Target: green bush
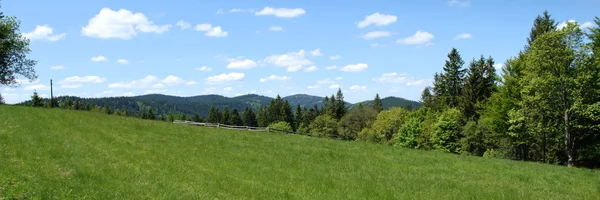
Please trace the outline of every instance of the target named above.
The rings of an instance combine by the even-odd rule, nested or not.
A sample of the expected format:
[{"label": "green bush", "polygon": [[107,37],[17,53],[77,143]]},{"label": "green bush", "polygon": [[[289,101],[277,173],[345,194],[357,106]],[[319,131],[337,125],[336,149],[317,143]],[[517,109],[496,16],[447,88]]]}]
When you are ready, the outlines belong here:
[{"label": "green bush", "polygon": [[332,117],[328,115],[324,114],[317,117],[309,126],[310,130],[310,134],[323,137],[336,137],[338,136],[337,131],[337,121]]},{"label": "green bush", "polygon": [[397,133],[401,126],[404,122],[406,117],[409,113],[408,111],[400,107],[396,107],[389,110],[383,111],[378,114],[377,118],[371,127],[363,129],[358,136],[358,140],[363,141],[367,141],[384,144],[390,144],[393,135]]},{"label": "green bush", "polygon": [[271,132],[272,131],[276,131],[291,132],[293,131],[291,126],[288,122],[282,121],[277,122],[273,123],[268,126]]},{"label": "green bush", "polygon": [[342,117],[338,124],[338,131],[339,135],[342,139],[349,140],[355,140],[360,132],[366,127],[370,127],[377,117],[378,112],[374,109],[370,107],[358,107],[360,108],[353,109],[347,114]]}]

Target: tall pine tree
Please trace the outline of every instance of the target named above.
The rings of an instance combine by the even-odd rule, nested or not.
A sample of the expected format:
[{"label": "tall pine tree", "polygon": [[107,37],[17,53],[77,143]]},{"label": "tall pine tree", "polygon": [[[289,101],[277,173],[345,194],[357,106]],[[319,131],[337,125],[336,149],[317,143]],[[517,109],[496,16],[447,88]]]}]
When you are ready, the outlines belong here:
[{"label": "tall pine tree", "polygon": [[377,92],[375,97],[373,107],[378,113],[382,111],[383,109],[382,101],[381,101],[380,97]]}]

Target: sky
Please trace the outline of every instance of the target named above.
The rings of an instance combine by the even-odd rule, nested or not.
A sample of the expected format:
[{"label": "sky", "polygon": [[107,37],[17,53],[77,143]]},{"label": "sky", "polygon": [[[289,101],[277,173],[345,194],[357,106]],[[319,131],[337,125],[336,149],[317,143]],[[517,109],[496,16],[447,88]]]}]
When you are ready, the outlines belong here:
[{"label": "sky", "polygon": [[373,99],[376,93],[383,97],[394,96],[419,101],[422,90],[432,84],[433,73],[441,71],[448,54],[452,48],[457,48],[466,63],[479,56],[492,56],[500,69],[505,61],[524,47],[535,17],[547,9],[554,19],[562,23],[569,20],[577,21],[584,28],[591,26],[600,4],[600,0],[542,1],[463,0],[328,1],[306,0],[281,1],[265,0],[194,1],[190,0],[151,1],[141,0],[118,1],[114,0],[58,0],[54,1],[14,0],[2,0],[0,10],[8,16],[16,16],[21,22],[20,29],[24,37],[30,38],[30,58],[38,61],[35,68],[39,79],[31,82],[21,77],[19,87],[0,86],[0,92],[7,103],[16,103],[30,99],[34,89],[45,98],[50,96],[50,78],[54,83],[54,96],[69,95],[84,97],[132,96],[156,93],[179,96],[218,94],[230,97],[246,94],[257,94],[273,97],[277,95],[307,94],[320,96],[331,95],[341,88],[347,101],[352,103]]}]

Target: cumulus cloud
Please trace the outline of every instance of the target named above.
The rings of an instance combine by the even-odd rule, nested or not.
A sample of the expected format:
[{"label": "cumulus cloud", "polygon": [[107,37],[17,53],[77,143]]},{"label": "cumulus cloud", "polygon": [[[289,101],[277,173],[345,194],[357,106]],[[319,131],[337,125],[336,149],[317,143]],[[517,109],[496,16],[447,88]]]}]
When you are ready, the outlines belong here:
[{"label": "cumulus cloud", "polygon": [[361,36],[364,39],[371,40],[369,39],[374,39],[382,37],[387,37],[391,35],[391,33],[387,31],[371,31],[373,32],[369,32]]},{"label": "cumulus cloud", "polygon": [[430,33],[420,30],[418,30],[415,34],[409,37],[403,39],[397,40],[398,43],[410,45],[417,44],[422,44],[430,42],[434,37],[434,35]]},{"label": "cumulus cloud", "polygon": [[53,70],[57,70],[64,69],[64,67],[62,66],[54,66],[50,68]]},{"label": "cumulus cloud", "polygon": [[255,12],[255,15],[260,16],[266,15],[270,15],[282,18],[292,18],[297,17],[306,13],[305,9],[299,8],[280,8],[264,7],[263,9],[257,12]]},{"label": "cumulus cloud", "polygon": [[230,59],[228,60],[229,64],[228,63],[227,68],[232,69],[249,69],[257,67],[257,63],[255,61],[248,59]]},{"label": "cumulus cloud", "polygon": [[320,85],[316,84],[318,85],[313,85],[306,87],[309,89],[315,89],[320,88]]},{"label": "cumulus cloud", "polygon": [[106,8],[102,8],[99,13],[89,20],[87,25],[80,30],[82,34],[89,37],[108,39],[108,38],[129,39],[135,36],[140,32],[145,33],[153,32],[159,34],[168,31],[171,25],[156,25],[151,21],[142,13],[134,13],[125,9],[121,9],[117,11]]},{"label": "cumulus cloud", "polygon": [[190,85],[195,85],[200,84],[198,82],[194,81],[189,81],[184,84],[188,85],[192,86]]},{"label": "cumulus cloud", "polygon": [[39,84],[37,85],[33,85],[27,86],[23,89],[28,90],[38,90],[36,91],[45,90],[49,90],[50,88],[50,87],[43,84]]},{"label": "cumulus cloud", "polygon": [[199,24],[195,26],[195,29],[196,31],[205,32],[205,36],[212,37],[226,37],[228,36],[228,32],[223,30],[220,26],[216,26],[214,27],[210,24]]},{"label": "cumulus cloud", "polygon": [[366,70],[368,67],[368,65],[364,63],[360,63],[356,64],[353,64],[347,65],[343,67],[340,69],[341,71],[350,72],[358,72]]},{"label": "cumulus cloud", "polygon": [[317,71],[319,68],[315,66],[310,66],[312,67],[309,67],[303,70],[306,72],[310,72]]},{"label": "cumulus cloud", "polygon": [[60,85],[61,88],[70,89],[80,88],[82,85],[80,84],[63,84],[65,85]]},{"label": "cumulus cloud", "polygon": [[128,64],[131,62],[125,59],[118,59],[117,62],[119,64]]},{"label": "cumulus cloud", "polygon": [[327,70],[332,70],[337,69],[337,66],[335,65],[331,65],[333,66],[328,66],[324,68]]},{"label": "cumulus cloud", "polygon": [[180,30],[183,30],[191,28],[192,24],[191,26],[191,23],[181,20],[177,22],[176,25],[182,29]]},{"label": "cumulus cloud", "polygon": [[250,8],[244,9],[236,8],[232,8],[234,9],[229,10],[229,12],[255,12],[255,10]]},{"label": "cumulus cloud", "polygon": [[213,76],[211,76],[206,79],[206,83],[209,84],[219,84],[235,82],[242,81],[244,80],[245,74],[243,73],[238,73],[232,72],[234,73],[225,73]]},{"label": "cumulus cloud", "polygon": [[350,87],[350,90],[365,90],[368,88],[365,86],[354,85]]},{"label": "cumulus cloud", "polygon": [[317,84],[323,84],[332,85],[336,83],[332,80],[328,78],[320,80],[319,81],[318,79]]},{"label": "cumulus cloud", "polygon": [[571,20],[564,21],[560,23],[557,27],[558,30],[565,28],[567,26],[567,22],[573,23],[577,23],[576,20],[571,19]]},{"label": "cumulus cloud", "polygon": [[338,55],[334,55],[336,56],[330,56],[329,59],[332,60],[336,60],[340,59],[340,56]]},{"label": "cumulus cloud", "polygon": [[63,39],[66,37],[66,33],[54,34],[54,29],[47,25],[37,25],[33,31],[21,34],[25,37],[33,41],[34,40],[38,40],[57,41]]},{"label": "cumulus cloud", "polygon": [[105,57],[103,56],[94,56],[96,57],[92,57],[91,60],[91,61],[96,62],[105,62],[109,60]]},{"label": "cumulus cloud", "polygon": [[298,71],[304,66],[313,64],[311,61],[305,58],[305,50],[301,50],[297,52],[289,52],[285,54],[273,55],[269,56],[263,60],[265,61],[263,62],[268,63],[277,66],[282,67],[286,67],[288,72],[293,72]]},{"label": "cumulus cloud", "polygon": [[341,86],[337,84],[333,84],[335,85],[330,85],[329,88],[332,89],[337,89],[341,88]]},{"label": "cumulus cloud", "polygon": [[208,72],[212,71],[212,68],[204,66],[198,68],[194,68],[199,71],[204,71]]},{"label": "cumulus cloud", "polygon": [[386,73],[382,74],[379,78],[375,78],[372,80],[383,83],[404,84],[408,86],[422,86],[427,84],[431,82],[431,80],[427,79],[416,79],[413,77],[408,77],[408,74],[402,73],[404,74],[399,74],[395,72],[391,72],[393,73]]},{"label": "cumulus cloud", "polygon": [[167,76],[164,80],[163,78],[162,83],[166,84],[167,85],[175,85],[180,84],[185,82],[184,80],[179,77],[171,75]]},{"label": "cumulus cloud", "polygon": [[322,56],[324,55],[320,52],[320,48],[318,48],[316,49],[311,51],[311,55],[314,56]]},{"label": "cumulus cloud", "polygon": [[291,80],[291,77],[285,76],[280,76],[272,75],[270,76],[265,78],[261,78],[260,81],[260,82],[275,81],[284,81]]},{"label": "cumulus cloud", "polygon": [[141,79],[132,81],[130,82],[122,82],[112,83],[107,86],[110,88],[127,88],[125,89],[134,88],[146,88],[148,87],[155,82],[158,81],[157,77],[150,75],[147,76]]},{"label": "cumulus cloud", "polygon": [[63,84],[82,83],[101,83],[105,81],[107,79],[105,78],[104,78],[96,76],[82,76],[84,77],[76,76],[71,76],[73,77],[68,77],[59,82],[61,83],[59,84]]},{"label": "cumulus cloud", "polygon": [[378,12],[375,13],[367,16],[361,21],[357,23],[357,27],[360,28],[364,28],[371,25],[379,26],[383,26],[391,24],[397,21],[397,16],[391,15],[382,14]]},{"label": "cumulus cloud", "polygon": [[454,38],[454,40],[467,39],[471,39],[472,37],[472,35],[467,33],[463,33],[456,35]]},{"label": "cumulus cloud", "polygon": [[586,22],[580,25],[581,30],[582,29],[585,29],[595,27],[595,26],[596,25],[591,22]]}]

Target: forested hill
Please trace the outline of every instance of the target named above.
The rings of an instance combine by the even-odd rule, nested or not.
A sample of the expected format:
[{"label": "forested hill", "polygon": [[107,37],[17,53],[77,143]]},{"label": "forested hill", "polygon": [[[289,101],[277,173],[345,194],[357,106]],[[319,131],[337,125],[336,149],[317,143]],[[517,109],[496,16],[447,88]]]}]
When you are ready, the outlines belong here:
[{"label": "forested hill", "polygon": [[[196,113],[203,117],[208,116],[209,110],[212,105],[222,110],[226,107],[230,109],[236,108],[237,110],[242,111],[248,106],[256,110],[262,105],[268,105],[273,98],[254,94],[245,95],[234,97],[226,97],[219,95],[204,95],[188,97],[181,97],[157,94],[149,94],[140,96],[126,97],[85,98],[70,96],[62,96],[56,98],[61,102],[66,102],[67,98],[74,102],[80,100],[84,106],[87,104],[96,105],[102,107],[106,104],[112,109],[118,109],[125,110],[129,113],[139,113],[142,106],[146,107],[148,106],[152,107],[156,114],[160,114],[172,112],[175,113],[181,113],[187,115],[192,115]],[[302,94],[303,95],[295,95],[281,98],[284,100],[288,100],[291,105],[295,106],[299,104],[306,107],[313,107],[315,104],[322,108],[323,104],[323,97],[314,96]],[[19,104],[31,104],[30,100]],[[347,103],[348,106],[353,104]]]},{"label": "forested hill", "polygon": [[[393,107],[400,107],[405,108],[409,106],[414,109],[415,108],[419,108],[422,106],[419,102],[406,99],[398,97],[396,97],[390,96],[392,97],[388,97],[381,99],[382,104],[382,108],[385,110],[389,109]],[[375,104],[373,100],[369,100],[367,101],[359,102],[354,104],[349,107],[349,109],[352,109],[356,107],[360,104],[371,107]]]}]

